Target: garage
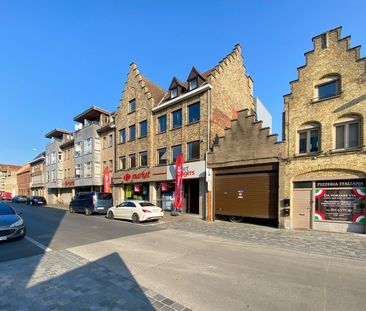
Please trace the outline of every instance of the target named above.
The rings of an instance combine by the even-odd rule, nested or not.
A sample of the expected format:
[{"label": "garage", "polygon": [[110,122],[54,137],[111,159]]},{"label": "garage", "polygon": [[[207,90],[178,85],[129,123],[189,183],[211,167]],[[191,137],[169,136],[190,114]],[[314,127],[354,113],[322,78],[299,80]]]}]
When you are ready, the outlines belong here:
[{"label": "garage", "polygon": [[227,168],[214,170],[214,197],[215,215],[224,216],[234,216],[269,219],[276,220],[278,217],[278,163],[252,166]]}]

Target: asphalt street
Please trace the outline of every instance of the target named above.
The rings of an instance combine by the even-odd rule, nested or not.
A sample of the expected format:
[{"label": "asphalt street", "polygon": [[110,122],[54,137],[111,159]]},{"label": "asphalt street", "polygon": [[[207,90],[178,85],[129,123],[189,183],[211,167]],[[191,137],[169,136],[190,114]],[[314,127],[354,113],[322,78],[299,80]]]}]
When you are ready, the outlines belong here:
[{"label": "asphalt street", "polygon": [[25,220],[27,233],[26,238],[18,240],[13,240],[0,243],[0,262],[41,254],[48,250],[52,250],[57,251],[81,245],[138,234],[160,230],[162,229],[151,224],[143,225],[139,225],[133,224],[127,221],[107,220],[104,215],[98,215],[86,216],[83,214],[70,214],[67,210],[55,208],[36,206],[30,206],[18,203],[8,203],[18,212],[22,212],[21,217]]}]

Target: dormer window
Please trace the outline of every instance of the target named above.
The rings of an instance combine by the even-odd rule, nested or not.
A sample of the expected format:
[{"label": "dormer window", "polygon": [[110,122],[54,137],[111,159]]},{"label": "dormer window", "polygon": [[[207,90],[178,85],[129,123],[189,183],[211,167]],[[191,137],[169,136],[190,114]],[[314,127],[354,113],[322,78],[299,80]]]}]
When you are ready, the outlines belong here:
[{"label": "dormer window", "polygon": [[197,88],[198,86],[198,80],[199,79],[195,78],[189,81],[189,90],[192,90]]},{"label": "dormer window", "polygon": [[178,88],[176,87],[170,90],[171,99],[172,98],[174,98],[178,96]]}]

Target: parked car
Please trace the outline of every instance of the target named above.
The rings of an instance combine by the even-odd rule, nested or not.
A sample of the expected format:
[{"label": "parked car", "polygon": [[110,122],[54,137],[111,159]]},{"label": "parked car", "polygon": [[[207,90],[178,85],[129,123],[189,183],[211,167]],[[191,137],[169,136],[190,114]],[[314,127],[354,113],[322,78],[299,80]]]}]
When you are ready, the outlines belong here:
[{"label": "parked car", "polygon": [[0,202],[0,241],[16,238],[21,238],[25,236],[26,230],[25,225],[23,220],[14,210],[11,206],[4,202]]},{"label": "parked car", "polygon": [[0,191],[0,200],[12,200],[12,194],[9,192],[4,191]]},{"label": "parked car", "polygon": [[40,196],[31,196],[27,198],[26,204],[31,205],[46,205],[47,203],[46,199],[44,197]]},{"label": "parked car", "polygon": [[81,192],[76,195],[76,197],[71,200],[69,207],[69,213],[79,212],[83,212],[88,216],[94,213],[101,214],[106,214],[109,208],[113,206],[113,198],[111,193],[97,192]]},{"label": "parked car", "polygon": [[27,201],[27,196],[21,195],[16,195],[18,196],[14,196],[12,200],[13,203],[26,203]]},{"label": "parked car", "polygon": [[154,220],[158,220],[162,218],[164,214],[163,210],[159,207],[149,202],[140,200],[127,200],[116,206],[111,207],[108,211],[107,218],[112,219],[125,219],[130,220],[134,223],[138,223],[142,221]]}]

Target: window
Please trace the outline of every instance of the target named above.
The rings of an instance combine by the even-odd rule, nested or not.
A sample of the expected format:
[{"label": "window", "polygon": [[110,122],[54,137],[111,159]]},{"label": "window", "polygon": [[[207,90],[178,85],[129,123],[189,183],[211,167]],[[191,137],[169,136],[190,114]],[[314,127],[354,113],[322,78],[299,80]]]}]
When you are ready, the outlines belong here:
[{"label": "window", "polygon": [[84,163],[84,177],[91,177],[92,175],[92,162],[88,162]]},{"label": "window", "polygon": [[166,129],[167,119],[166,115],[165,115],[158,117],[158,132],[161,133],[166,132]]},{"label": "window", "polygon": [[88,138],[84,140],[84,154],[88,154],[92,152],[92,138]]},{"label": "window", "polygon": [[107,162],[105,161],[103,161],[103,171],[107,166]]},{"label": "window", "polygon": [[75,167],[75,178],[80,178],[82,173],[81,171],[82,167],[81,164],[76,164]]},{"label": "window", "polygon": [[192,90],[197,88],[198,86],[198,82],[197,78],[195,78],[190,81],[189,82],[189,90]]},{"label": "window", "polygon": [[340,80],[338,76],[331,76],[325,78],[321,80],[321,83],[316,86],[317,92],[317,99],[320,100],[333,97],[338,95],[340,92]]},{"label": "window", "polygon": [[48,166],[50,161],[50,156],[48,153],[46,156],[46,166]]},{"label": "window", "polygon": [[196,160],[200,158],[200,143],[199,141],[195,141],[187,144],[188,148],[187,153],[188,151],[187,158],[189,160]]},{"label": "window", "polygon": [[148,161],[148,156],[147,151],[143,151],[145,152],[140,152],[140,165],[141,167],[145,167],[149,164],[147,163]]},{"label": "window", "polygon": [[188,107],[188,123],[190,123],[195,122],[200,120],[200,102],[193,104],[189,106]]},{"label": "window", "polygon": [[148,136],[147,135],[147,120],[140,122],[140,138]]},{"label": "window", "polygon": [[125,156],[121,156],[120,158],[119,156],[119,167],[120,169],[125,170],[126,168],[126,158]]},{"label": "window", "polygon": [[166,164],[167,162],[167,155],[166,153],[167,149],[165,148],[160,148],[162,149],[158,149],[157,152],[158,160],[158,164],[163,165],[161,164]]},{"label": "window", "polygon": [[94,174],[95,177],[100,177],[101,171],[100,162],[95,162],[94,169],[95,169]]},{"label": "window", "polygon": [[173,146],[172,149],[172,162],[174,163],[176,160],[177,156],[181,153],[182,153],[182,145],[175,145],[177,146]]},{"label": "window", "polygon": [[123,143],[123,145],[126,141],[126,132],[125,128],[124,128],[120,130],[120,143]]},{"label": "window", "polygon": [[100,151],[100,138],[99,137],[95,137],[95,149],[96,151]]},{"label": "window", "polygon": [[75,145],[75,157],[79,157],[81,156],[82,148],[82,142],[80,141],[81,142],[77,142]]},{"label": "window", "polygon": [[136,132],[135,125],[133,125],[129,127],[129,139],[130,141],[134,141],[135,139]]},{"label": "window", "polygon": [[113,145],[113,134],[109,134],[109,138],[108,143],[109,141],[108,147],[112,147]]},{"label": "window", "polygon": [[179,110],[172,112],[172,129],[177,128],[182,126],[182,111],[180,108]]},{"label": "window", "polygon": [[135,168],[136,166],[136,156],[135,154],[131,154],[129,155],[130,161],[130,168]]},{"label": "window", "polygon": [[107,148],[107,138],[105,135],[103,138],[103,149]]},{"label": "window", "polygon": [[319,151],[319,126],[318,124],[310,123],[312,124],[307,124],[301,127],[298,132],[299,136],[299,154],[304,154],[308,153],[317,152]]},{"label": "window", "polygon": [[178,88],[177,87],[170,90],[171,99],[172,98],[174,98],[178,96]]},{"label": "window", "polygon": [[336,122],[335,127],[335,149],[344,149],[355,148],[360,146],[360,119],[356,116],[352,116],[346,117],[341,118]]},{"label": "window", "polygon": [[63,170],[58,170],[58,174],[57,179],[59,180],[63,179]]},{"label": "window", "polygon": [[112,172],[113,170],[113,160],[109,160],[109,171]]},{"label": "window", "polygon": [[52,152],[51,154],[51,158],[50,163],[51,165],[56,163],[56,152]]},{"label": "window", "polygon": [[134,99],[130,101],[129,104],[129,113],[135,112],[136,110],[136,100]]}]

